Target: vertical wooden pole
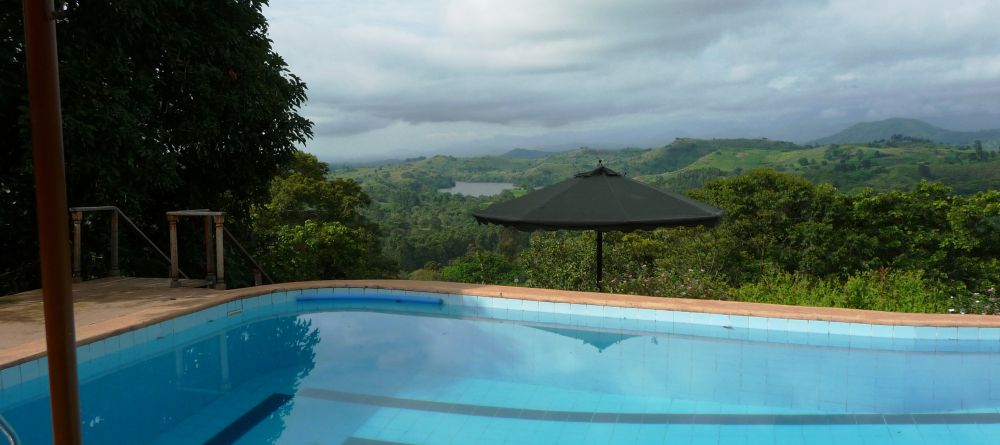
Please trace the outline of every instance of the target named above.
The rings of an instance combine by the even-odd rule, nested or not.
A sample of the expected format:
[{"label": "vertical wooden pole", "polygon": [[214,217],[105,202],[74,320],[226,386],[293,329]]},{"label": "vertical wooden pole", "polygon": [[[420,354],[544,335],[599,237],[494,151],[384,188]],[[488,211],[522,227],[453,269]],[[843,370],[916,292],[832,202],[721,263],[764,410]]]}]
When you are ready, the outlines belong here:
[{"label": "vertical wooden pole", "polygon": [[226,284],[224,276],[224,251],[223,247],[224,231],[224,215],[212,216],[215,224],[216,260],[216,282],[215,289],[226,289]]},{"label": "vertical wooden pole", "polygon": [[216,275],[215,259],[213,251],[214,243],[212,235],[213,219],[210,215],[209,216],[204,217],[204,235],[205,251],[206,255],[205,259],[206,263],[206,280],[213,284],[217,276]]},{"label": "vertical wooden pole", "polygon": [[118,209],[111,210],[110,229],[111,230],[110,237],[110,268],[109,277],[116,277],[120,276],[118,244]]},{"label": "vertical wooden pole", "polygon": [[596,233],[596,275],[597,287],[599,292],[603,292],[603,232],[599,230]]},{"label": "vertical wooden pole", "polygon": [[53,441],[54,445],[77,445],[81,443],[81,430],[71,274],[67,212],[67,198],[64,161],[54,3],[48,0],[22,0],[23,5],[33,162],[41,270],[46,349],[48,362]]},{"label": "vertical wooden pole", "polygon": [[73,282],[82,282],[81,250],[82,212],[78,211],[72,211],[73,231],[72,273]]},{"label": "vertical wooden pole", "polygon": [[177,221],[178,217],[175,215],[167,215],[169,230],[170,267],[170,288],[180,287],[179,278],[177,231]]},{"label": "vertical wooden pole", "polygon": [[262,285],[262,273],[260,269],[254,268],[254,286],[258,286]]}]

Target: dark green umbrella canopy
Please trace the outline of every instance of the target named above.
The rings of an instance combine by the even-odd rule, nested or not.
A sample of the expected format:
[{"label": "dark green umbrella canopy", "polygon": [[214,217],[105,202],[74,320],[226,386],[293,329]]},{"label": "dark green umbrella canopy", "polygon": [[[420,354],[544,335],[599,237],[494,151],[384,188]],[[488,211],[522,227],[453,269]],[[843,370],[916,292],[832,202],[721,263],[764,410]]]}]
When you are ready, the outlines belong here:
[{"label": "dark green umbrella canopy", "polygon": [[636,337],[636,335],[626,334],[619,332],[611,332],[596,330],[577,329],[552,327],[534,326],[529,327],[557,334],[563,336],[579,340],[594,347],[601,353],[606,349],[618,343],[631,338]]},{"label": "dark green umbrella canopy", "polygon": [[482,224],[493,223],[525,231],[544,230],[595,230],[597,234],[597,288],[602,289],[603,268],[602,235],[604,231],[619,231],[648,230],[663,227],[714,225],[721,221],[723,210],[678,194],[667,192],[623,176],[603,166],[599,160],[599,166],[591,171],[577,174],[572,178],[515,199],[495,204],[472,215]]},{"label": "dark green umbrella canopy", "polygon": [[592,171],[578,174],[572,178],[512,200],[498,203],[472,215],[481,223],[494,223],[526,231],[541,230],[585,230],[618,231],[648,230],[660,227],[715,225],[723,215],[722,210],[675,193],[667,192],[625,177],[600,164]]}]

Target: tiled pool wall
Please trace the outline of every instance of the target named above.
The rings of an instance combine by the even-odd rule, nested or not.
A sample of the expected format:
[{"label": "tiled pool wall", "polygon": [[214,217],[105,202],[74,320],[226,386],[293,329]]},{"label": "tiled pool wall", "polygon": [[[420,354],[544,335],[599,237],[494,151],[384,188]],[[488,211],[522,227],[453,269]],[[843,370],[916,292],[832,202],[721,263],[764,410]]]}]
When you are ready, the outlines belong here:
[{"label": "tiled pool wall", "polygon": [[[372,304],[363,299],[394,296],[442,300],[442,305],[406,305],[404,312],[425,312],[449,316],[519,322],[534,325],[553,325],[621,332],[648,332],[711,337],[736,341],[761,341],[825,347],[879,349],[904,352],[961,353],[1000,353],[1000,328],[958,327],[923,327],[773,318],[529,300],[499,297],[475,296],[374,288],[315,288],[275,292],[236,300],[79,346],[77,350],[80,381],[91,379],[117,368],[226,331],[233,327],[267,318],[303,312],[370,309]],[[0,369],[0,409],[43,397],[47,392],[47,357]],[[380,310],[391,310],[393,303],[389,302]]]}]

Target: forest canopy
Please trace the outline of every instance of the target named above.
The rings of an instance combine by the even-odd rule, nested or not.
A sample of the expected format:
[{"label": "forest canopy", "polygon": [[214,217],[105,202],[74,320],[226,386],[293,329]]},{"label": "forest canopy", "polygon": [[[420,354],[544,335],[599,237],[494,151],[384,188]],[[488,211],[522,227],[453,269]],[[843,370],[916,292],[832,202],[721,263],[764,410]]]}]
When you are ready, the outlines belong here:
[{"label": "forest canopy", "polygon": [[[192,208],[208,208],[227,212],[233,222],[246,221],[252,204],[266,200],[271,178],[294,157],[295,146],[311,136],[311,123],[298,113],[306,98],[306,87],[271,47],[262,10],[263,0],[228,2],[70,0],[62,3],[57,23],[68,199],[70,206],[116,205],[165,246],[165,211]],[[4,234],[4,254],[0,259],[0,294],[37,286],[38,272],[22,14],[20,2],[1,2],[0,7],[0,155],[0,229]],[[128,272],[163,275],[162,261],[122,263]],[[124,238],[122,259],[155,258],[155,254]],[[105,230],[88,231],[92,245],[105,245],[99,238]]]}]

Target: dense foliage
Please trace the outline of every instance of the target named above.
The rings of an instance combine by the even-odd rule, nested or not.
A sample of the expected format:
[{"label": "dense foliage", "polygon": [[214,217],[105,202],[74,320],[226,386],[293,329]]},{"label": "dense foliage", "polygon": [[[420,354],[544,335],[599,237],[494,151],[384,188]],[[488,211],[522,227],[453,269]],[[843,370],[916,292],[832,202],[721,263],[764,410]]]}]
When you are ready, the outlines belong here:
[{"label": "dense foliage", "polygon": [[314,155],[298,152],[295,159],[284,172],[273,179],[270,188],[270,201],[253,208],[253,230],[260,241],[258,252],[264,267],[279,281],[381,277],[395,272],[395,265],[383,258],[376,228],[360,212],[372,202],[355,181],[344,179],[327,180],[327,165],[319,162]]},{"label": "dense foliage", "polygon": [[[57,24],[69,205],[118,205],[162,245],[166,245],[165,211],[189,208],[209,208],[228,212],[233,223],[245,221],[251,204],[266,198],[268,183],[280,166],[291,159],[295,144],[309,138],[311,124],[296,112],[306,99],[304,83],[288,71],[285,62],[272,50],[262,9],[265,0],[230,2],[70,0],[62,3]],[[0,222],[4,254],[0,259],[0,294],[37,286],[37,252],[34,229],[34,202],[21,3],[4,1],[0,5],[0,173]],[[121,259],[126,272],[162,275],[165,266],[158,260],[143,263],[143,259],[157,257],[128,232],[123,232]],[[106,230],[87,230],[87,255],[99,263],[106,251]]]},{"label": "dense foliage", "polygon": [[[716,180],[690,194],[726,210],[725,222],[714,228],[682,228],[608,235],[605,239],[605,288],[613,292],[737,300],[903,311],[991,311],[987,294],[1000,280],[1000,191],[992,190],[969,196],[954,195],[946,185],[924,182],[909,191],[842,193],[829,185],[815,185],[799,177],[768,170],[757,170],[741,176]],[[508,265],[490,264],[488,269],[520,271],[521,285],[586,290],[594,290],[594,237],[592,233],[535,233],[528,248]],[[473,263],[458,270],[477,271],[476,264],[501,258],[478,254],[458,260],[456,264]],[[470,274],[445,278],[486,282],[485,274]],[[503,274],[493,274],[491,280],[503,279]],[[515,284],[509,278],[501,282]]]},{"label": "dense foliage", "polygon": [[[594,150],[585,148],[561,153],[515,151],[500,157],[461,158],[438,156],[367,168],[341,168],[333,174],[358,180],[375,202],[369,214],[387,236],[386,255],[399,261],[401,271],[412,278],[516,284],[567,289],[594,289],[594,234],[585,232],[510,234],[495,226],[477,227],[469,213],[591,168],[597,158],[638,179],[669,190],[685,192],[726,209],[726,222],[716,229],[678,229],[605,235],[605,286],[612,291],[665,296],[686,296],[915,311],[991,311],[985,292],[998,282],[997,187],[1000,182],[1000,163],[995,149],[983,146],[947,146],[901,135],[869,144],[805,146],[763,139],[679,140],[657,149]],[[507,181],[524,189],[491,197],[460,197],[437,192],[455,181]],[[752,171],[763,165],[772,169]]]}]

